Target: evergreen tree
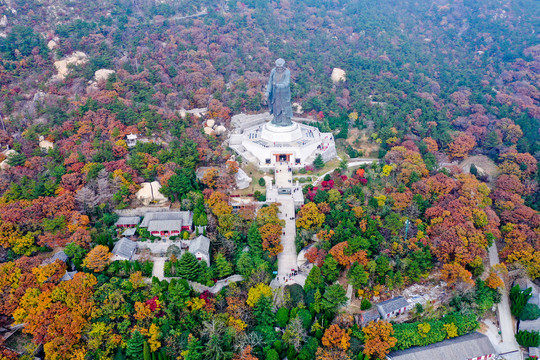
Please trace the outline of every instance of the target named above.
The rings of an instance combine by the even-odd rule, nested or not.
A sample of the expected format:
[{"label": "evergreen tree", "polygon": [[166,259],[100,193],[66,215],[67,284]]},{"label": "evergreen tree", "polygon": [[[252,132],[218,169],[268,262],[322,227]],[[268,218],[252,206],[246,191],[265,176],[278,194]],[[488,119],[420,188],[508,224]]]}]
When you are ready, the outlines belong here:
[{"label": "evergreen tree", "polygon": [[142,334],[138,331],[134,331],[131,337],[127,342],[126,352],[128,359],[133,360],[141,360],[143,353],[143,348],[145,340]]},{"label": "evergreen tree", "polygon": [[232,265],[225,257],[222,253],[218,253],[216,256],[215,261],[216,266],[218,270],[218,276],[221,278],[227,277],[233,273],[233,269]]},{"label": "evergreen tree", "polygon": [[322,303],[322,307],[326,310],[333,312],[336,310],[347,301],[346,292],[340,284],[336,284],[328,287],[325,292],[323,296]]},{"label": "evergreen tree", "polygon": [[336,281],[339,275],[338,262],[330,255],[329,254],[326,258],[324,263],[321,269],[327,282],[332,283]]},{"label": "evergreen tree", "polygon": [[261,257],[262,255],[262,239],[258,228],[255,222],[253,222],[252,226],[249,228],[248,233],[248,243],[251,255],[255,257]]},{"label": "evergreen tree", "polygon": [[256,322],[258,326],[273,326],[275,318],[274,314],[272,312],[272,302],[270,298],[266,296],[261,296],[255,305],[254,310],[254,317]]},{"label": "evergreen tree", "polygon": [[189,252],[185,252],[177,263],[177,272],[178,276],[192,281],[197,279],[201,272],[201,268],[199,263],[195,256]]},{"label": "evergreen tree", "polygon": [[492,148],[498,146],[500,142],[498,134],[494,131],[490,131],[487,136],[484,144],[487,149]]},{"label": "evergreen tree", "polygon": [[322,154],[318,154],[313,163],[313,165],[316,169],[320,169],[324,167],[324,161],[321,155]]},{"label": "evergreen tree", "polygon": [[318,266],[314,265],[310,271],[306,279],[304,289],[306,292],[317,289],[321,287],[323,283],[323,281],[320,268]]},{"label": "evergreen tree", "polygon": [[401,288],[404,284],[403,275],[402,277],[401,271],[397,271],[394,276],[394,286],[398,288]]},{"label": "evergreen tree", "polygon": [[123,353],[122,348],[118,348],[115,354],[114,359],[115,360],[125,360],[126,358]]},{"label": "evergreen tree", "polygon": [[152,360],[148,344],[145,340],[143,347],[143,359],[146,360]]},{"label": "evergreen tree", "polygon": [[203,346],[202,346],[200,341],[192,336],[193,335],[190,335],[188,341],[187,351],[187,355],[184,356],[184,360],[203,360]]},{"label": "evergreen tree", "polygon": [[316,313],[317,315],[322,309],[322,297],[321,293],[319,289],[317,289],[314,295],[314,300],[312,304],[310,306],[310,310]]},{"label": "evergreen tree", "polygon": [[363,286],[367,284],[369,278],[368,273],[364,270],[363,266],[356,262],[355,261],[347,274],[347,277],[350,284],[356,289],[361,289],[362,287]]},{"label": "evergreen tree", "polygon": [[476,177],[478,176],[478,170],[475,164],[473,164],[475,163],[471,164],[469,173],[473,175]]},{"label": "evergreen tree", "polygon": [[237,262],[237,268],[241,275],[245,277],[247,277],[251,275],[254,269],[254,264],[253,260],[251,256],[248,252],[242,252]]}]

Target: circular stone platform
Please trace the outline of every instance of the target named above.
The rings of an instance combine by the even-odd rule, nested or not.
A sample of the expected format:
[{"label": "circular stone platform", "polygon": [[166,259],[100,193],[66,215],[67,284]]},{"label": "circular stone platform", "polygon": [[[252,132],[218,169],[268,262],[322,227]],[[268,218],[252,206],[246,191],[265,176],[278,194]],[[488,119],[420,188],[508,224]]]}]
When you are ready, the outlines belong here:
[{"label": "circular stone platform", "polygon": [[271,143],[291,143],[299,140],[303,137],[302,130],[298,124],[299,123],[294,123],[288,126],[277,126],[270,123],[265,123],[262,127],[260,138],[267,141]]}]

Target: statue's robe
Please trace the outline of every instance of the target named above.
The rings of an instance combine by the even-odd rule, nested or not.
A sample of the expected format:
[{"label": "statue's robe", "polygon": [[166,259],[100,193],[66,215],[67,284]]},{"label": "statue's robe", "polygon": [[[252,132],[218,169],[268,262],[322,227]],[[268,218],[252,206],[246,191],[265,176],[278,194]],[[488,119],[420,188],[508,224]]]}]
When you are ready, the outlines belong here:
[{"label": "statue's robe", "polygon": [[267,96],[270,113],[273,117],[272,124],[279,126],[287,126],[292,124],[291,118],[293,114],[292,111],[290,85],[290,73],[289,69],[285,69],[285,71],[281,73],[277,72],[275,67],[271,72],[267,88]]}]

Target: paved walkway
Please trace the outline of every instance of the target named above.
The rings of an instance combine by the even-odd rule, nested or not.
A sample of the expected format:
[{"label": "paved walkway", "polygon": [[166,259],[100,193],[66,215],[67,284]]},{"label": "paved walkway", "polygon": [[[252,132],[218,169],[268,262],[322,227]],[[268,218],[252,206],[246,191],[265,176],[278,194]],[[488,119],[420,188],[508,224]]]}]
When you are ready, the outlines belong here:
[{"label": "paved walkway", "polygon": [[[511,353],[519,350],[519,346],[516,341],[512,315],[511,315],[508,292],[508,289],[504,288],[502,291],[502,296],[501,301],[497,306],[497,310],[499,322],[499,329],[501,333],[502,342],[493,344],[495,348],[500,354],[507,353]],[[491,266],[499,264],[499,258],[496,246],[494,243],[489,249],[489,257]]]},{"label": "paved walkway", "polygon": [[[349,159],[347,164],[348,168],[354,167],[366,164],[370,164],[374,162],[374,161],[379,163],[380,159],[374,158],[352,158],[354,159]],[[325,176],[334,172],[336,168],[334,168],[319,176],[315,175],[308,175],[314,178],[318,178],[313,182],[313,186],[317,185],[323,180]]]},{"label": "paved walkway", "polygon": [[296,231],[294,216],[295,216],[294,201],[290,199],[280,199],[280,211],[279,218],[285,221],[285,227],[283,228],[284,234],[281,238],[281,243],[283,247],[283,251],[278,254],[278,276],[288,276],[291,272],[292,269],[298,269],[297,264],[297,257],[295,241]]},{"label": "paved walkway", "polygon": [[153,257],[153,263],[154,263],[153,267],[152,276],[158,278],[161,282],[164,278],[164,267],[165,261],[169,259],[165,257]]},{"label": "paved walkway", "polygon": [[149,249],[154,254],[159,254],[164,255],[169,247],[169,246],[174,245],[181,249],[182,247],[182,242],[189,246],[189,240],[172,240],[168,239],[164,241],[162,240],[156,240],[153,242],[149,240],[143,242],[141,241],[137,242],[139,249]]},{"label": "paved walkway", "polygon": [[[306,278],[305,274],[299,274],[295,276],[291,275],[293,269],[298,270],[296,246],[295,241],[296,236],[295,209],[294,194],[279,194],[275,196],[275,201],[280,204],[279,208],[280,212],[278,216],[282,220],[284,220],[285,224],[281,238],[281,243],[284,249],[277,255],[278,263],[278,273],[276,278],[271,282],[271,286],[275,288],[285,285],[289,285],[297,283],[303,286]],[[293,187],[292,174],[287,164],[276,164],[275,175],[276,188],[289,188]]]}]

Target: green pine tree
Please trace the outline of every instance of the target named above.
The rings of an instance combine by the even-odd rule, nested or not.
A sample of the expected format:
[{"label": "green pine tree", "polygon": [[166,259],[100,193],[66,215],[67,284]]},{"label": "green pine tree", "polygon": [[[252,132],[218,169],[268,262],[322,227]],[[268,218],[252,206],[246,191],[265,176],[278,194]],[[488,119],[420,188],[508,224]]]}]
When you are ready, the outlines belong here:
[{"label": "green pine tree", "polygon": [[146,360],[152,360],[151,357],[150,350],[147,342],[145,341],[143,345],[143,359]]},{"label": "green pine tree", "polygon": [[114,360],[125,360],[126,358],[123,353],[122,348],[118,348],[114,357]]},{"label": "green pine tree", "polygon": [[144,337],[139,331],[135,331],[127,342],[126,352],[128,359],[133,360],[141,360],[143,353],[143,348],[145,341]]},{"label": "green pine tree", "polygon": [[321,269],[327,281],[327,282],[332,283],[336,281],[339,275],[338,262],[330,255],[329,254],[326,258],[324,263]]},{"label": "green pine tree", "polygon": [[201,272],[201,268],[199,263],[197,259],[193,254],[189,252],[185,252],[177,263],[177,272],[178,276],[192,281],[197,279]]},{"label": "green pine tree", "polygon": [[203,360],[203,346],[202,346],[200,341],[194,337],[190,336],[188,340],[187,354],[184,358],[184,360]]},{"label": "green pine tree", "polygon": [[320,269],[318,266],[314,265],[310,271],[306,279],[304,289],[306,292],[320,288],[323,282]]},{"label": "green pine tree", "polygon": [[320,169],[324,167],[324,161],[321,155],[322,154],[318,154],[313,163],[313,165],[316,169]]},{"label": "green pine tree", "polygon": [[314,300],[310,307],[310,311],[311,310],[317,314],[322,310],[322,299],[321,301],[322,296],[320,291],[321,290],[317,289],[314,295]]},{"label": "green pine tree", "polygon": [[227,277],[233,273],[233,268],[232,264],[228,261],[222,253],[218,253],[215,258],[215,263],[218,270],[218,276],[221,278]]},{"label": "green pine tree", "polygon": [[249,228],[248,233],[248,240],[249,250],[253,257],[261,257],[262,255],[262,238],[261,238],[259,230],[255,222],[253,222],[252,226]]}]

